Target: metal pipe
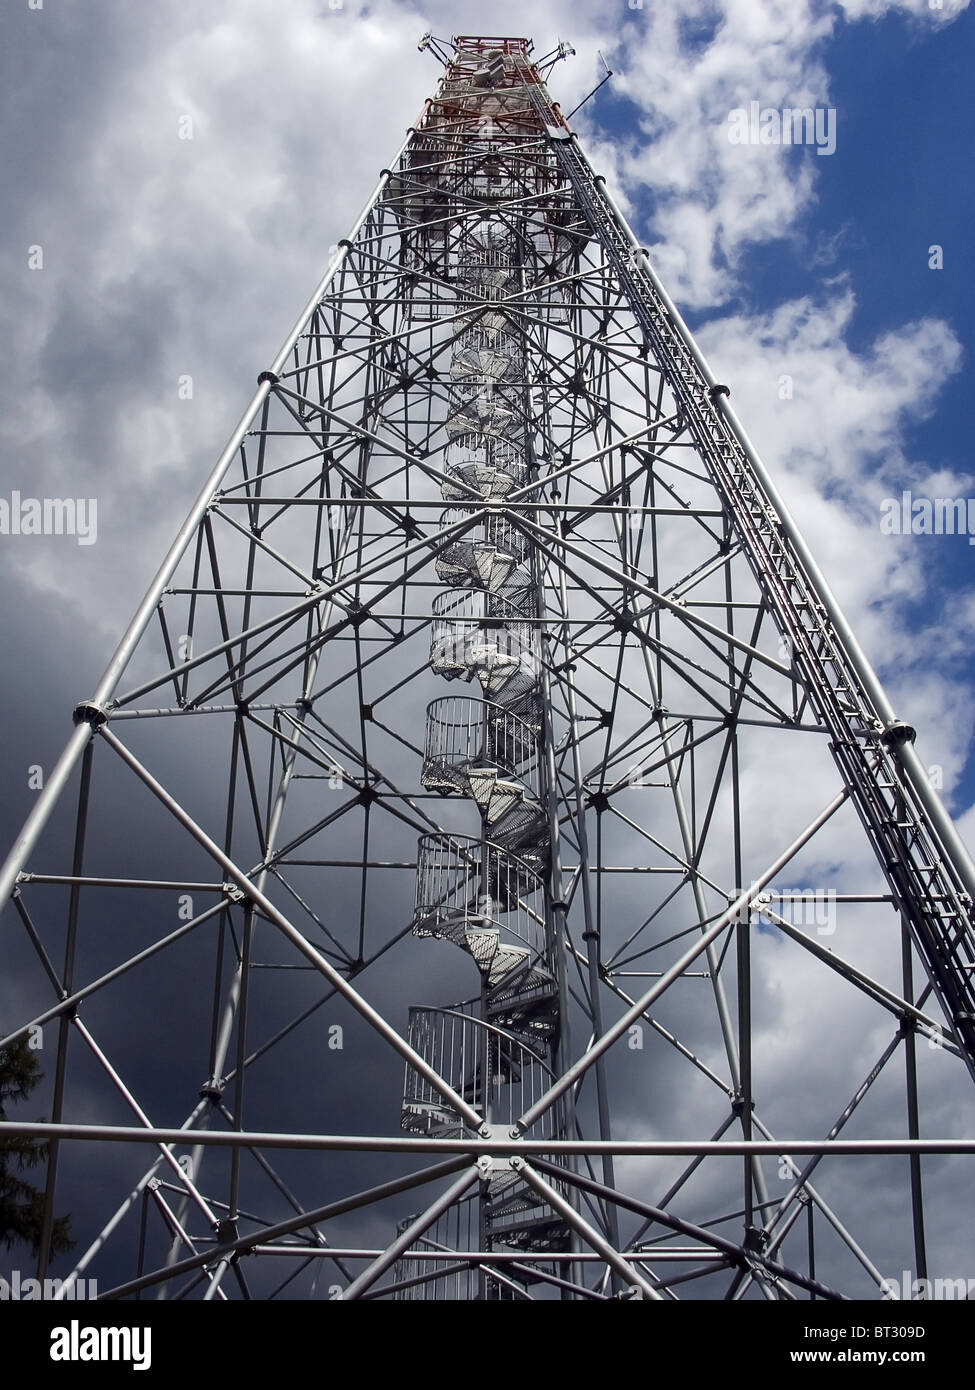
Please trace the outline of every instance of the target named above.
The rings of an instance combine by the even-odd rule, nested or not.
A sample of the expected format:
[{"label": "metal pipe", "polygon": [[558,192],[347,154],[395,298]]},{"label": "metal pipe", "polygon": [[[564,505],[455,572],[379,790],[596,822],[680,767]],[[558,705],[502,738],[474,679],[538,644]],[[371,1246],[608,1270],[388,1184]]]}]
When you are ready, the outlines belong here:
[{"label": "metal pipe", "polygon": [[[243,1254],[264,1241],[294,1232],[328,1219],[386,1199],[456,1172],[459,1167],[466,1167],[468,1161],[464,1157],[445,1160],[427,1169],[355,1194],[257,1231],[221,1246],[224,1254]],[[109,1290],[100,1296],[105,1300],[119,1299],[203,1266],[213,1260],[213,1251],[207,1251],[180,1261],[177,1265],[157,1270]],[[205,1137],[210,1140],[216,1136],[209,1134]]]},{"label": "metal pipe", "polygon": [[718,919],[660,979],[596,1041],[592,1048],[579,1059],[518,1121],[515,1133],[523,1134],[564,1091],[575,1085],[600,1055],[607,1050],[696,959],[746,910],[768,882],[772,880],[798,851],[847,800],[849,792],[844,788],[800,835]]},{"label": "metal pipe", "polygon": [[[884,727],[893,724],[896,718],[892,705],[805,541],[725,394],[715,395],[715,407],[746,456],[775,512],[783,534],[787,536],[800,560],[811,587],[824,608],[849,661]],[[926,813],[941,844],[945,856],[971,900],[975,901],[975,864],[936,792],[910,740],[894,742],[891,750]],[[679,312],[658,277],[645,250],[640,245],[600,176],[593,176],[601,194],[634,252],[639,255],[643,268],[672,321],[675,330],[711,388],[719,384]],[[576,154],[589,166],[580,148]]]},{"label": "metal pipe", "polygon": [[[787,1140],[715,1141],[615,1139],[611,1141],[512,1138],[507,1140],[477,1138],[463,1139],[307,1134],[278,1132],[188,1131],[181,1129],[86,1124],[0,1121],[0,1140],[17,1137],[87,1141],[113,1141],[121,1143],[179,1144],[190,1138],[204,1146],[231,1147],[242,1145],[301,1151],[336,1151],[485,1156],[509,1156],[513,1154],[611,1154],[647,1157],[740,1156],[750,1154],[775,1157],[792,1154],[839,1154],[851,1156],[910,1154],[975,1154],[975,1139],[942,1138],[934,1139]],[[314,1218],[308,1217],[289,1229],[296,1229]]]},{"label": "metal pipe", "polygon": [[421,1074],[472,1128],[480,1130],[484,1122],[480,1114],[449,1086],[391,1026],[307,940],[300,932],[249,879],[115,736],[106,725],[98,732],[162,803],[229,875],[243,892],[282,933],[376,1031],[416,1070]]},{"label": "metal pipe", "polygon": [[[349,245],[391,177],[389,170],[383,174],[361,212],[347,240],[340,246],[268,370],[261,374],[258,387],[185,520],[128,627],[113,654],[89,704],[102,708],[111,698],[184,553],[204,517],[253,420],[269,394],[277,376],[316,311],[328,285],[348,254]],[[33,850],[81,754],[92,735],[88,722],[80,722],[68,741],[0,871],[0,913],[5,906],[22,867]],[[413,137],[410,130],[397,155],[397,161]]]},{"label": "metal pipe", "polygon": [[[43,1280],[51,1254],[51,1241],[54,1223],[53,1211],[58,1167],[58,1143],[52,1140],[47,1149],[47,1172],[41,1213],[37,1260],[37,1278]],[[92,765],[92,746],[89,742],[84,750],[73,853],[72,873],[77,879],[82,874],[86,836]],[[75,881],[70,890],[65,939],[64,965],[61,976],[63,996],[72,990],[76,953],[78,917],[80,905],[80,885]],[[58,1039],[51,1118],[57,1123],[61,1118],[66,1075],[69,1028],[74,1016],[64,1012],[59,1019]]]},{"label": "metal pipe", "polygon": [[354,1301],[371,1286],[421,1235],[481,1177],[479,1169],[475,1166],[465,1172],[398,1237],[379,1258],[363,1271],[339,1297],[340,1301]]},{"label": "metal pipe", "polygon": [[511,1166],[540,1197],[602,1257],[613,1272],[647,1299],[655,1301],[664,1301],[662,1296],[648,1281],[641,1277],[610,1243],[565,1200],[552,1185],[547,1182],[521,1157],[511,1159]]}]

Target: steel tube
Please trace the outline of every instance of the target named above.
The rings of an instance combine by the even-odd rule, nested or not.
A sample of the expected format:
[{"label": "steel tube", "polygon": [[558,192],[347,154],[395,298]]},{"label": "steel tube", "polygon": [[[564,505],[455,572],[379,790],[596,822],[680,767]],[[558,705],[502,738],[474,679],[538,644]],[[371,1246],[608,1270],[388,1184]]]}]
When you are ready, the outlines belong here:
[{"label": "steel tube", "polygon": [[591,1248],[596,1251],[622,1280],[640,1292],[644,1298],[654,1301],[664,1301],[662,1296],[650,1283],[637,1273],[615,1248],[558,1193],[556,1189],[543,1179],[529,1164],[519,1157],[511,1160],[511,1166]]},{"label": "steel tube", "polygon": [[464,1173],[433,1203],[365,1270],[351,1284],[340,1296],[340,1301],[355,1300],[376,1282],[389,1267],[451,1206],[476,1182],[480,1181],[480,1172],[475,1166]]},{"label": "steel tube", "polygon": [[765,884],[775,877],[812,835],[816,833],[847,799],[849,793],[845,790],[834,798],[824,810],[801,834],[728,909],[656,983],[598,1039],[595,1043],[519,1120],[517,1130],[523,1134],[563,1092],[576,1084],[598,1057],[623,1035],[631,1024],[637,1021],[651,1005],[721,934],[760,893]]},{"label": "steel tube", "polygon": [[177,1144],[191,1141],[204,1146],[233,1147],[238,1145],[311,1151],[386,1152],[394,1153],[487,1156],[564,1153],[678,1157],[811,1154],[859,1156],[902,1154],[975,1154],[975,1139],[870,1139],[823,1141],[795,1139],[741,1141],[642,1140],[616,1139],[610,1141],[513,1138],[509,1140],[418,1138],[261,1132],[206,1131],[87,1124],[0,1121],[0,1140],[17,1137],[123,1143]]},{"label": "steel tube", "polygon": [[176,818],[226,871],[243,892],[282,933],[376,1031],[416,1070],[428,1081],[458,1114],[474,1129],[481,1129],[483,1118],[459,1095],[409,1046],[391,1026],[307,940],[234,863],[111,732],[106,725],[98,732]]},{"label": "steel tube", "polygon": [[[896,718],[892,705],[810,550],[726,395],[718,394],[714,404],[751,465],[801,563],[814,592],[826,610],[836,634],[882,723],[889,726]],[[975,864],[932,785],[912,743],[905,741],[893,744],[891,752],[900,765],[929,818],[950,864],[971,899],[975,901]],[[644,269],[673,322],[676,331],[710,387],[719,384],[689,329],[658,277],[645,250],[640,245],[600,176],[595,177],[600,193],[634,251],[640,255]],[[585,160],[580,148],[578,156]]]},{"label": "steel tube", "polygon": [[[259,382],[258,387],[187,516],[96,687],[91,703],[100,707],[110,700],[186,549],[192,539],[254,419],[273,387],[271,376]],[[4,908],[23,865],[32,852],[92,732],[88,723],[80,723],[72,734],[0,871],[0,913]],[[318,307],[325,290],[346,257],[349,247],[341,244],[269,368],[277,376]],[[362,210],[347,241],[351,241],[380,196],[391,174],[383,174]],[[411,130],[401,146],[394,163],[398,161],[413,135]]]}]

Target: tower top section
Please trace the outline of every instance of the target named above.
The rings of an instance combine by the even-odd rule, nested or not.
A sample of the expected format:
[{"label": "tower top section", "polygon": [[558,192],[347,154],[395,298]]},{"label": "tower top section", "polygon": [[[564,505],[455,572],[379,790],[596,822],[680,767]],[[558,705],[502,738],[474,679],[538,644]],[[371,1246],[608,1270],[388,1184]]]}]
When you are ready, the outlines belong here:
[{"label": "tower top section", "polygon": [[516,85],[532,87],[540,86],[557,62],[575,53],[572,45],[560,40],[552,51],[540,57],[534,57],[534,42],[530,38],[517,36],[461,35],[445,40],[435,38],[429,30],[421,38],[418,44],[420,51],[429,50],[445,68],[445,79],[448,84],[465,84],[470,88],[479,90]]},{"label": "tower top section", "polygon": [[[542,134],[546,126],[563,127],[565,123],[547,91],[542,71],[531,55],[534,44],[528,37],[454,36],[452,52],[427,35],[420,45],[433,49],[445,68],[436,94],[428,103],[421,125],[425,133],[449,131],[455,136],[465,132],[479,138],[491,138],[495,133],[510,137]],[[438,158],[443,158],[444,150],[437,149]]]},{"label": "tower top section", "polygon": [[470,54],[477,55],[489,55],[495,52],[507,55],[521,54],[528,57],[534,49],[533,40],[522,37],[507,37],[462,35],[453,37],[452,42],[458,56]]},{"label": "tower top section", "polygon": [[446,78],[454,82],[467,82],[476,88],[488,88],[540,82],[540,76],[530,55],[533,48],[532,40],[522,38],[503,38],[472,36],[461,36],[453,38],[454,52],[447,64]]}]

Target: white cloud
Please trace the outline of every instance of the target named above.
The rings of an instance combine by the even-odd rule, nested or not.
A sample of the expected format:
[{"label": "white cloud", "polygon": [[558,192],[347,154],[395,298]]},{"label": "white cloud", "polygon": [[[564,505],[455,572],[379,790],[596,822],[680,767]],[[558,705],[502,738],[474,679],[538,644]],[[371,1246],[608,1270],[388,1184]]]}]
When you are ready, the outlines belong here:
[{"label": "white cloud", "polygon": [[888,0],[835,0],[845,17],[851,21],[862,19],[879,19],[891,11],[906,13],[921,21],[941,27],[951,22],[968,9],[970,0],[895,0],[895,4]]},{"label": "white cloud", "polygon": [[[425,21],[406,6],[385,4],[366,15],[295,0],[283,11],[258,0],[239,0],[191,15],[185,6],[156,5],[151,42],[129,44],[122,62],[102,68],[99,104],[72,132],[69,159],[35,177],[28,220],[53,247],[47,272],[12,291],[21,349],[9,382],[13,484],[27,468],[101,499],[99,544],[83,567],[76,546],[17,553],[38,588],[57,593],[102,629],[105,656],[265,366],[327,260],[328,245],[343,235],[437,76],[437,66],[414,50]],[[838,282],[820,296],[711,322],[700,337],[872,657],[898,670],[890,692],[953,784],[973,729],[970,687],[950,669],[970,641],[974,595],[957,595],[945,637],[911,632],[899,614],[903,600],[925,594],[930,577],[918,545],[894,546],[878,532],[876,507],[903,477],[944,478],[906,452],[904,426],[935,408],[943,383],[960,369],[959,343],[950,326],[935,319],[900,325],[858,353],[848,345],[856,288]],[[822,49],[837,20],[807,2],[650,5],[643,10],[537,6],[530,23],[540,42],[569,21],[581,59],[559,69],[558,90],[566,110],[598,80],[595,51],[622,22],[625,42],[614,85],[637,105],[642,136],[596,150],[600,164],[624,190],[645,181],[658,197],[656,258],[678,303],[721,305],[735,292],[744,249],[795,233],[816,192],[817,157],[729,143],[727,112],[754,99],[768,105],[815,105],[830,100]],[[777,951],[764,941],[756,965],[764,1091],[789,1103],[815,1095],[819,1120],[860,1081],[862,1011],[820,988],[821,970],[795,948]],[[835,771],[821,748],[811,746],[777,765],[772,788],[799,788],[774,829],[778,842],[835,788]],[[850,812],[819,841],[849,883],[873,863]],[[745,779],[746,846],[754,860],[769,849],[768,783],[758,772]],[[939,25],[965,8],[953,0],[934,12],[920,2],[891,7],[864,2],[841,7],[850,20],[899,8]],[[435,31],[478,31],[483,7],[465,2],[430,22]],[[720,20],[706,50],[682,47],[682,22]],[[524,7],[508,0],[492,9],[492,29],[521,29]],[[889,958],[851,930],[842,946],[886,970]],[[178,401],[175,382],[183,372],[195,376],[193,402]],[[177,139],[179,116],[193,115],[193,141]],[[687,1099],[677,1118],[690,1126],[700,1113]],[[792,400],[778,398],[781,375],[793,377]],[[960,821],[975,837],[975,809]]]},{"label": "white cloud", "polygon": [[[856,615],[870,622],[870,612],[879,604],[886,623],[891,602],[916,593],[923,580],[918,548],[880,534],[880,502],[928,472],[926,465],[907,456],[902,438],[906,423],[929,415],[947,380],[961,369],[961,346],[953,329],[942,321],[926,319],[883,334],[863,352],[852,351],[846,340],[856,305],[851,289],[837,285],[817,302],[806,296],[759,315],[736,315],[710,322],[698,335],[717,377],[732,384],[733,403],[820,562]],[[845,562],[850,554],[869,555],[869,562],[852,568]]]},{"label": "white cloud", "polygon": [[[823,161],[809,147],[798,151],[778,144],[735,144],[730,140],[729,114],[757,102],[761,108],[830,108],[831,100],[824,48],[841,18],[852,21],[904,10],[938,29],[967,8],[967,0],[947,0],[943,8],[932,9],[925,0],[893,4],[880,0],[853,0],[832,11],[806,0],[775,0],[757,7],[751,0],[694,0],[680,7],[648,5],[623,25],[624,48],[615,85],[636,105],[642,138],[627,141],[617,169],[621,187],[632,195],[643,183],[653,196],[654,256],[678,304],[709,307],[725,302],[736,294],[741,257],[747,248],[792,236],[814,199]],[[688,46],[683,36],[695,24],[714,28],[706,47]]]}]

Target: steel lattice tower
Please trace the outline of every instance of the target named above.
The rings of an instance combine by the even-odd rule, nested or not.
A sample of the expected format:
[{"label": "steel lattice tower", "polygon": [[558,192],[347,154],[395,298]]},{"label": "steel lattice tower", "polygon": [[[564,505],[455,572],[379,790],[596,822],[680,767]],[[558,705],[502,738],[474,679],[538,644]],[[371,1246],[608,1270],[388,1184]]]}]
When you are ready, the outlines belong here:
[{"label": "steel lattice tower", "polygon": [[38,1026],[50,1030],[51,1122],[4,1127],[50,1139],[44,1229],[70,1195],[84,1236],[73,1273],[118,1296],[480,1298],[874,1297],[903,1268],[924,1277],[959,1216],[975,1060],[974,868],[914,748],[717,380],[544,84],[564,48],[536,61],[525,38],[425,39],[444,75],[259,385],[94,693],[74,707],[75,730],[2,872],[4,948],[22,980],[23,1013],[0,1029],[9,1041]]}]

